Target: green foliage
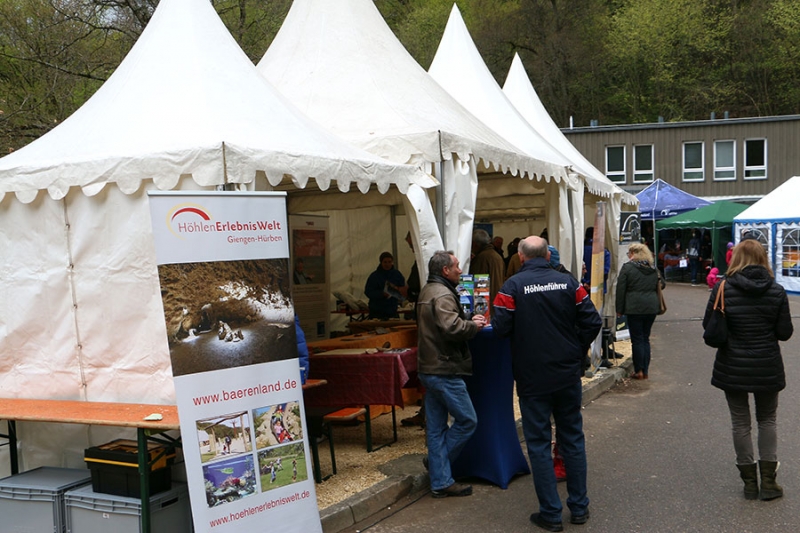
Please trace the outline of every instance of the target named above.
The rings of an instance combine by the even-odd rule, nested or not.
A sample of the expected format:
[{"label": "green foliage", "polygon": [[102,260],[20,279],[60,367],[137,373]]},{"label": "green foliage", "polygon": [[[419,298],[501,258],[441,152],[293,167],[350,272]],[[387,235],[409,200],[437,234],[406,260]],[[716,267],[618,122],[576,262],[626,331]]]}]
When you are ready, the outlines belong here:
[{"label": "green foliage", "polygon": [[[536,90],[554,120],[564,127],[572,116],[578,126],[597,118],[604,124],[654,121],[660,116],[668,120],[704,119],[712,112],[730,111],[732,116],[776,115],[800,112],[800,1],[786,0],[456,0],[459,8],[484,61],[499,83],[503,84],[514,53],[519,53]],[[50,130],[81,106],[113,72],[140,35],[155,10],[158,0],[1,0],[0,5],[0,154],[21,147]],[[453,5],[453,0],[374,0],[378,8],[405,48],[427,70],[436,52]],[[262,57],[284,20],[292,0],[210,0],[236,41],[254,63]]]}]

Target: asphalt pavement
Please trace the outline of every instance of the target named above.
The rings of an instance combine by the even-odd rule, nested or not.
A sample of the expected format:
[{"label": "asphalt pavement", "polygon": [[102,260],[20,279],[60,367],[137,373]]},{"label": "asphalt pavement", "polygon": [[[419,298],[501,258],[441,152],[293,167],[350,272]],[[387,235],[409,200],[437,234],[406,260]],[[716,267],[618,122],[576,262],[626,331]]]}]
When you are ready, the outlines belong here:
[{"label": "asphalt pavement", "polygon": [[[737,532],[792,532],[800,529],[800,419],[797,415],[800,398],[800,330],[782,346],[788,386],[781,394],[778,418],[780,468],[777,481],[786,489],[784,498],[768,502],[744,500],[735,462],[728,412],[722,391],[709,385],[715,350],[703,345],[701,320],[709,294],[705,286],[670,283],[665,292],[669,310],[656,320],[651,337],[653,351],[649,381],[623,380],[585,406],[584,416],[589,472],[588,478],[591,518],[585,526],[569,524],[569,512],[565,505],[564,530],[582,532]],[[419,479],[409,482],[406,498],[389,504],[344,531],[368,531],[372,533],[480,532],[497,533],[543,531],[529,522],[529,515],[539,510],[530,476],[517,476],[507,490],[473,479],[474,494],[470,497],[433,499],[426,490],[413,490]],[[789,297],[796,331],[800,329],[800,297]],[[564,483],[560,483],[562,501],[567,497]],[[419,462],[419,458],[408,458],[409,464]]]}]

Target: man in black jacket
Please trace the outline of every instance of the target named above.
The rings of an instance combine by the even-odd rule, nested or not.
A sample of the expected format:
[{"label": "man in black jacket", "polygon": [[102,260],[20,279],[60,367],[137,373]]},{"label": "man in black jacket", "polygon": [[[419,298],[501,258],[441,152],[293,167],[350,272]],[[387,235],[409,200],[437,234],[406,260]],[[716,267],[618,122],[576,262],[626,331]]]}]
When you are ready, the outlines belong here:
[{"label": "man in black jacket", "polygon": [[523,263],[517,274],[507,280],[494,301],[493,327],[498,335],[511,337],[513,369],[535,489],[539,502],[539,512],[531,515],[530,520],[536,525],[548,531],[562,531],[562,504],[558,495],[551,452],[552,433],[551,416],[555,420],[558,445],[567,470],[567,505],[570,509],[572,524],[585,524],[589,517],[586,483],[586,459],[581,410],[582,387],[580,377],[583,357],[601,329],[602,321],[587,292],[574,277],[551,269],[549,264],[550,254],[546,240],[532,235],[520,243],[519,253]]}]

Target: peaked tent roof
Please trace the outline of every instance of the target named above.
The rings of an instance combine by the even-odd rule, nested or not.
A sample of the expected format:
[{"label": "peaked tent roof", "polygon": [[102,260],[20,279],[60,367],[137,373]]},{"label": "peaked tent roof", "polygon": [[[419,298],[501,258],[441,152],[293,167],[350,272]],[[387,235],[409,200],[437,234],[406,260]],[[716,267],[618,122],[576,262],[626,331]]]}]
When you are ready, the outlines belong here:
[{"label": "peaked tent roof", "polygon": [[302,110],[336,134],[361,147],[395,161],[420,163],[450,160],[455,152],[463,162],[472,154],[490,168],[544,178],[564,179],[568,174],[563,166],[527,156],[510,142],[477,119],[438,85],[410,55],[395,36],[371,0],[295,0],[279,32],[257,66],[258,70]]},{"label": "peaked tent roof", "polygon": [[748,206],[738,203],[726,201],[719,201],[712,204],[679,214],[656,222],[656,229],[677,228],[694,228],[713,229],[722,226],[729,226],[733,224],[734,217],[748,209]]},{"label": "peaked tent roof", "polygon": [[77,111],[50,132],[20,150],[0,159],[0,196],[13,191],[22,202],[32,202],[38,191],[46,188],[54,199],[63,198],[70,187],[80,186],[88,196],[98,193],[108,182],[115,182],[125,194],[138,190],[143,179],[152,179],[160,190],[174,187],[183,174],[189,174],[202,186],[253,181],[257,171],[263,171],[272,185],[278,184],[287,173],[303,188],[311,176],[325,190],[334,179],[341,190],[347,190],[354,181],[364,193],[373,182],[384,193],[393,182],[403,191],[413,182],[427,188],[437,182],[414,167],[396,165],[349,145],[325,131],[297,110],[261,77],[229,33],[207,0],[163,0],[133,48],[108,81]]},{"label": "peaked tent roof", "polygon": [[503,91],[513,105],[532,127],[542,135],[562,154],[571,162],[574,170],[584,177],[589,191],[599,196],[607,197],[616,193],[620,194],[623,202],[636,207],[638,201],[635,196],[624,191],[612,182],[583,156],[579,150],[569,141],[556,124],[541,102],[526,72],[519,55],[515,52],[510,69],[503,87]]},{"label": "peaked tent roof", "polygon": [[734,222],[741,223],[746,222],[751,223],[758,222],[800,220],[800,206],[798,206],[798,198],[800,198],[800,176],[795,176],[785,182],[734,218]]},{"label": "peaked tent roof", "polygon": [[642,220],[658,220],[666,218],[688,211],[711,204],[712,203],[685,192],[667,183],[660,179],[656,179],[653,183],[636,195],[639,201],[639,210]]},{"label": "peaked tent roof", "polygon": [[559,165],[570,166],[569,160],[560,153],[527,122],[503,93],[486,66],[469,34],[458,9],[454,4],[441,41],[429,70],[430,75],[456,99],[496,132],[532,156]]}]

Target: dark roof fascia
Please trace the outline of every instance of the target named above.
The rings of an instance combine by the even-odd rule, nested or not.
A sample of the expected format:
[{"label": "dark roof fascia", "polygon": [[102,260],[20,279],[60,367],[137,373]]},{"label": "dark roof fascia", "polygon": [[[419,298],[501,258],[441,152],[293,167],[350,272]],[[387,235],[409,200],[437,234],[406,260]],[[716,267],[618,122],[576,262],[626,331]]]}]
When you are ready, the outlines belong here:
[{"label": "dark roof fascia", "polygon": [[800,115],[785,115],[783,116],[757,117],[735,118],[678,122],[648,123],[620,125],[587,126],[583,127],[561,128],[562,133],[566,134],[577,133],[590,133],[624,131],[677,128],[706,127],[724,125],[730,125],[794,121],[800,121]]}]

